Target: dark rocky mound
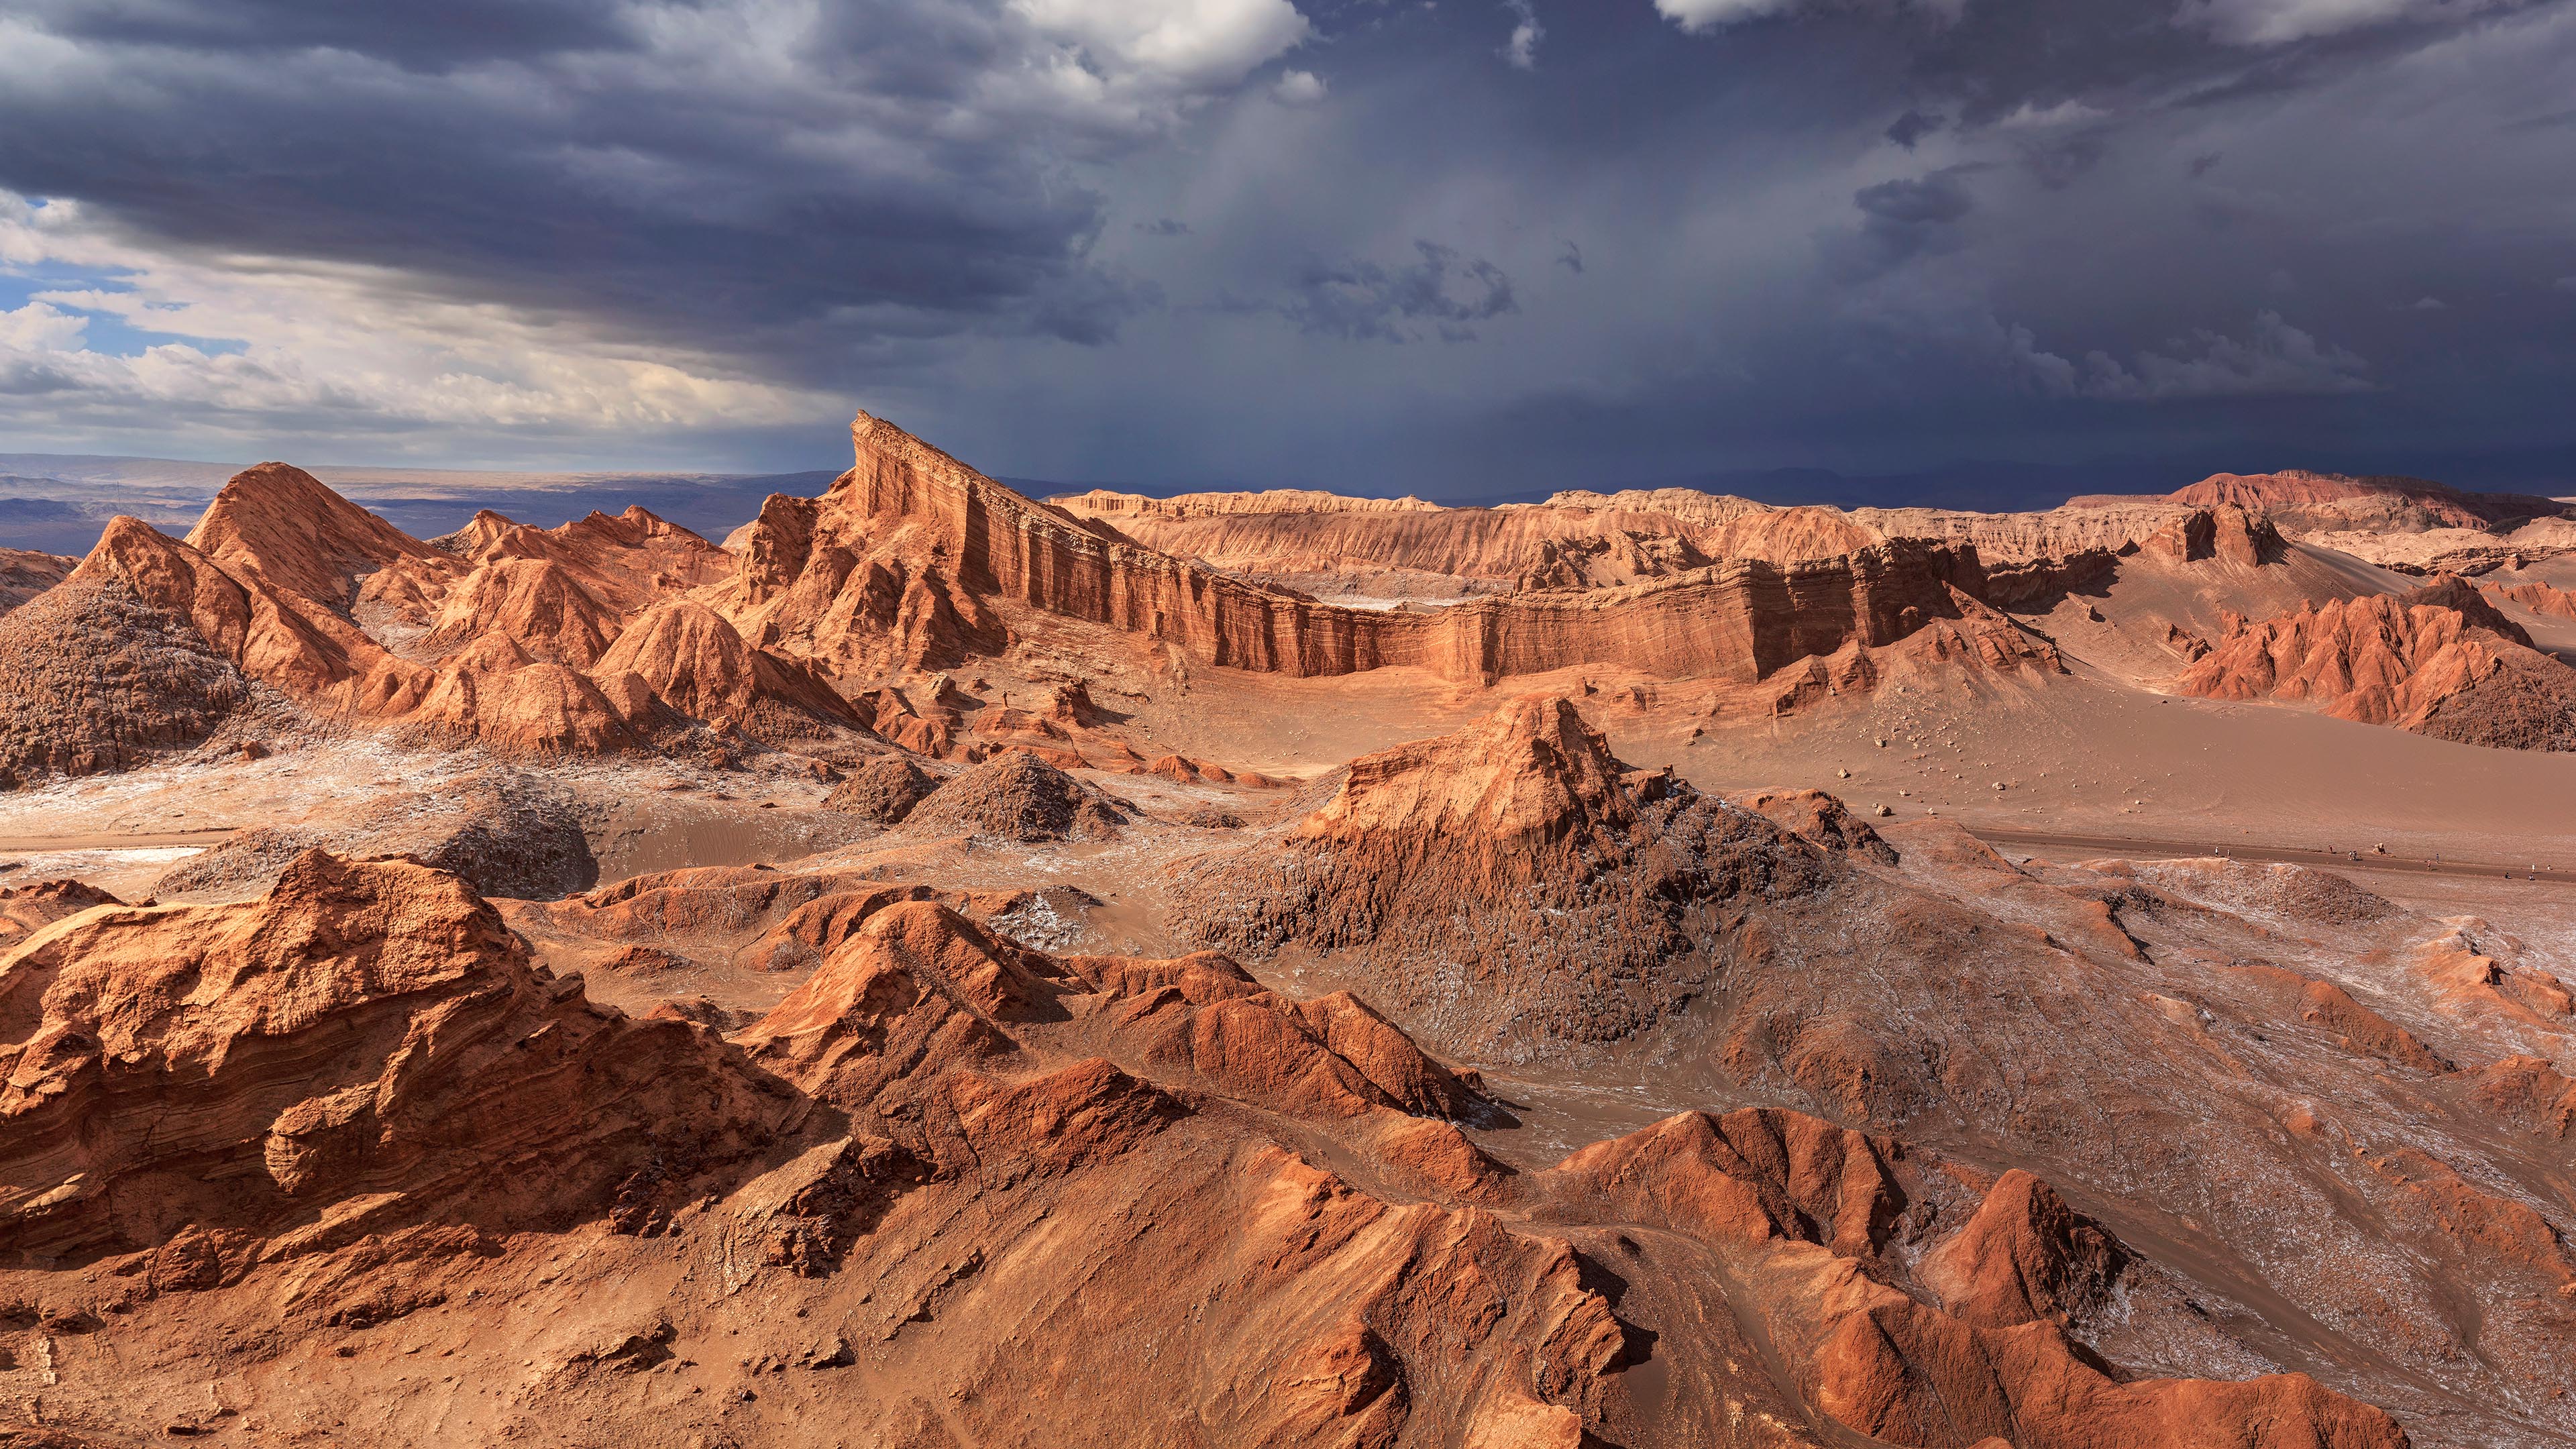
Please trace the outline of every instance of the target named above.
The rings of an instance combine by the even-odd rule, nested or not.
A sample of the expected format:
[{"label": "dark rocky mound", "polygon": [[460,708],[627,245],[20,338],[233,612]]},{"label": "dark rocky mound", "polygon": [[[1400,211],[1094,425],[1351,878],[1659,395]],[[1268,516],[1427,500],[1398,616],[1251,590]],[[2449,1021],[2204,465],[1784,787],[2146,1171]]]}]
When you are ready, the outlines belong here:
[{"label": "dark rocky mound", "polygon": [[954,778],[925,797],[905,820],[907,828],[921,833],[989,836],[1020,842],[1109,837],[1130,821],[1129,812],[1118,802],[1025,751],[1010,750]]},{"label": "dark rocky mound", "polygon": [[898,824],[938,788],[939,782],[908,756],[894,755],[862,765],[835,787],[823,802],[826,809],[852,813],[888,825]]},{"label": "dark rocky mound", "polygon": [[254,685],[188,626],[143,604],[122,582],[77,580],[55,587],[0,618],[0,789],[16,788],[52,775],[85,775],[135,769],[155,754],[194,747],[253,702]]},{"label": "dark rocky mound", "polygon": [[520,778],[504,777],[385,797],[336,819],[248,830],[162,874],[153,884],[156,895],[242,895],[267,886],[305,850],[319,848],[346,857],[406,856],[462,877],[478,895],[548,900],[589,888],[597,882],[598,868],[582,828],[566,802]]},{"label": "dark rocky mound", "polygon": [[[1173,924],[1192,944],[1259,961],[1291,945],[1351,955],[1370,994],[1395,1004],[1412,1028],[1463,1048],[1522,1053],[1631,1036],[1674,1014],[1704,992],[1720,972],[1713,946],[1744,903],[1786,901],[1817,893],[1846,871],[1833,854],[1755,811],[1701,793],[1664,772],[1631,769],[1564,699],[1529,697],[1460,732],[1356,759],[1315,813],[1183,869]],[[1864,854],[1885,844],[1855,820],[1836,853]],[[1832,801],[1803,811],[1804,823],[1849,813]]]},{"label": "dark rocky mound", "polygon": [[2413,731],[2435,738],[2488,747],[2549,752],[2576,752],[2576,673],[2553,658],[2533,651],[2526,656],[2509,657],[2488,676],[2433,704]]}]

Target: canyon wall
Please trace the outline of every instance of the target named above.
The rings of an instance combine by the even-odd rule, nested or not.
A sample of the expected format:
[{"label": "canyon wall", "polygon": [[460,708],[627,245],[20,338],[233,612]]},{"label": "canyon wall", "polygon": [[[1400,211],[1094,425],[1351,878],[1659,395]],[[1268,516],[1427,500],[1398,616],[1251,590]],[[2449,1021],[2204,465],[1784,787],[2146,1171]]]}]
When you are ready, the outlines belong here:
[{"label": "canyon wall", "polygon": [[[1449,679],[1486,681],[1613,659],[1657,676],[1750,679],[1854,640],[1873,646],[1893,642],[1935,617],[1959,617],[1952,579],[1982,577],[1973,554],[1900,538],[1793,566],[1742,558],[1645,583],[1576,594],[1527,594],[1485,599],[1427,613],[1335,607],[1289,591],[1256,586],[1088,526],[1062,510],[1032,502],[889,424],[862,414],[852,428],[856,463],[822,500],[826,510],[866,520],[879,537],[921,524],[933,531],[933,559],[966,594],[1000,599],[1170,643],[1212,664],[1302,676],[1339,675],[1392,666],[1417,666]],[[767,516],[746,542],[750,555],[780,552]]]}]

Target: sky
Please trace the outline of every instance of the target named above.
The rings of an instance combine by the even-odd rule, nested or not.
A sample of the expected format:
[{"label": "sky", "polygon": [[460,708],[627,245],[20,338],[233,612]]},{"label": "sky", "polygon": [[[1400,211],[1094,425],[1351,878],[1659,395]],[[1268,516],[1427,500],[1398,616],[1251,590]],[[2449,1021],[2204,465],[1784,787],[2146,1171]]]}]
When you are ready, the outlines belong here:
[{"label": "sky", "polygon": [[384,7],[325,0],[7,0],[0,4],[0,450],[477,467],[778,471],[839,466],[851,412],[864,407],[999,475],[1145,486],[1311,486],[1452,498],[1784,467],[1891,473],[1969,461],[2402,472],[2576,488],[2576,0],[679,0],[472,0]]}]

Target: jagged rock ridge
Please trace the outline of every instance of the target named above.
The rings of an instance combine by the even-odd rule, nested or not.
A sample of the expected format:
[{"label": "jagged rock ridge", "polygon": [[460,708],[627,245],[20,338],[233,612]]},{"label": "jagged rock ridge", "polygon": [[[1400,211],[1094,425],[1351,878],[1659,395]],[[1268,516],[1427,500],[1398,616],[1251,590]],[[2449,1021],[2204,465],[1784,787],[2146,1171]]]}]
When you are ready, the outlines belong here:
[{"label": "jagged rock ridge", "polygon": [[[1458,1425],[1484,1445],[1725,1443],[1751,1411],[1792,1443],[1802,1421],[1927,1444],[2163,1441],[2273,1449],[2391,1449],[2405,1440],[2387,1416],[2292,1373],[2235,1382],[2119,1378],[2082,1346],[2108,1305],[2181,1329],[2188,1316],[2149,1266],[2027,1173],[1982,1186],[1934,1154],[1784,1110],[1681,1114],[1538,1171],[1515,1172],[1478,1151],[1449,1120],[1493,1110],[1479,1088],[1349,996],[1292,1001],[1221,958],[1054,957],[1010,944],[928,900],[882,905],[734,1047],[673,1011],[638,1020],[588,1005],[575,978],[549,977],[454,878],[406,862],[347,863],[311,854],[256,904],[154,911],[100,903],[0,955],[0,1038],[15,1061],[0,1107],[0,1289],[27,1301],[54,1441],[329,1425],[336,1441],[794,1441],[824,1420],[833,1435],[1037,1446],[1184,1415],[1211,1444],[1443,1443]],[[339,1342],[348,1352],[277,1360],[276,1336]],[[1183,1319],[1197,1326],[1140,1359],[1136,1344]]]},{"label": "jagged rock ridge", "polygon": [[2223,699],[2276,698],[2309,702],[2336,716],[2474,744],[2541,750],[2576,750],[2576,669],[2532,648],[2529,635],[2462,580],[2447,577],[2404,596],[2359,596],[2268,620],[2242,622],[2188,668],[2179,682],[2184,693]]}]

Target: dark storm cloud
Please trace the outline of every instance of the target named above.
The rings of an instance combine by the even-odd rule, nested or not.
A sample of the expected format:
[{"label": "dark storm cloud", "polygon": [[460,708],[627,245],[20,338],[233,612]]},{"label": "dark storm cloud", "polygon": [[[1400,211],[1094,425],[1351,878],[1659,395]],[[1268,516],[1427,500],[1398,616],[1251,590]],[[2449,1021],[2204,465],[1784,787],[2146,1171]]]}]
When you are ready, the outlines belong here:
[{"label": "dark storm cloud", "polygon": [[1851,201],[1863,217],[1855,232],[1827,238],[1826,251],[1835,273],[1846,280],[1861,280],[1876,276],[1946,242],[1949,228],[1969,215],[1976,205],[1964,178],[1975,168],[1961,167],[1912,178],[1887,181],[1858,189]]},{"label": "dark storm cloud", "polygon": [[440,69],[465,62],[576,50],[633,49],[639,39],[621,9],[587,0],[442,0],[435,4],[354,4],[344,0],[21,0],[18,11],[58,35],[90,40],[195,50],[273,54],[313,48],[331,48],[420,69]]},{"label": "dark storm cloud", "polygon": [[[142,249],[357,264],[388,293],[491,303],[569,334],[689,353],[707,370],[849,392],[910,387],[924,427],[989,450],[969,455],[1028,476],[1324,481],[1459,493],[1795,462],[1894,470],[1967,457],[2090,458],[2114,451],[2262,466],[2511,446],[2534,458],[2576,440],[2562,405],[2576,374],[2576,225],[2554,201],[2576,160],[2564,79],[2576,65],[2576,0],[1960,0],[1811,0],[1687,33],[1648,0],[1435,6],[1301,0],[1307,43],[1278,39],[1216,80],[1063,68],[1029,40],[1034,13],[1111,27],[1144,9],[1196,23],[1251,0],[874,0],[818,5],[540,0],[378,8],[298,0],[20,0],[0,27],[0,192],[72,198]],[[76,389],[78,374],[35,356],[0,378]]]},{"label": "dark storm cloud", "polygon": [[[851,340],[993,327],[1096,342],[1150,296],[1086,261],[1104,209],[989,91],[1020,64],[996,11],[911,0],[831,8],[792,36],[745,44],[741,33],[787,11],[638,7],[568,0],[458,7],[168,0],[120,6],[60,5],[28,16],[78,52],[37,85],[0,85],[0,187],[90,203],[138,236],[198,249],[311,258],[397,269],[422,290],[579,318],[599,329],[744,356],[766,370],[828,375],[834,348]],[[1117,144],[1116,128],[1073,116],[1051,132],[1057,148]]]},{"label": "dark storm cloud", "polygon": [[1940,117],[1909,109],[1887,127],[1884,134],[1889,140],[1910,151],[1924,138],[1940,130],[1945,123]]},{"label": "dark storm cloud", "polygon": [[1425,240],[1416,240],[1417,262],[1393,268],[1362,259],[1305,268],[1292,282],[1276,309],[1304,331],[1349,339],[1399,343],[1425,339],[1425,332],[1451,343],[1472,340],[1477,335],[1470,325],[1518,311],[1510,277],[1487,259],[1465,257],[1455,249]]}]

